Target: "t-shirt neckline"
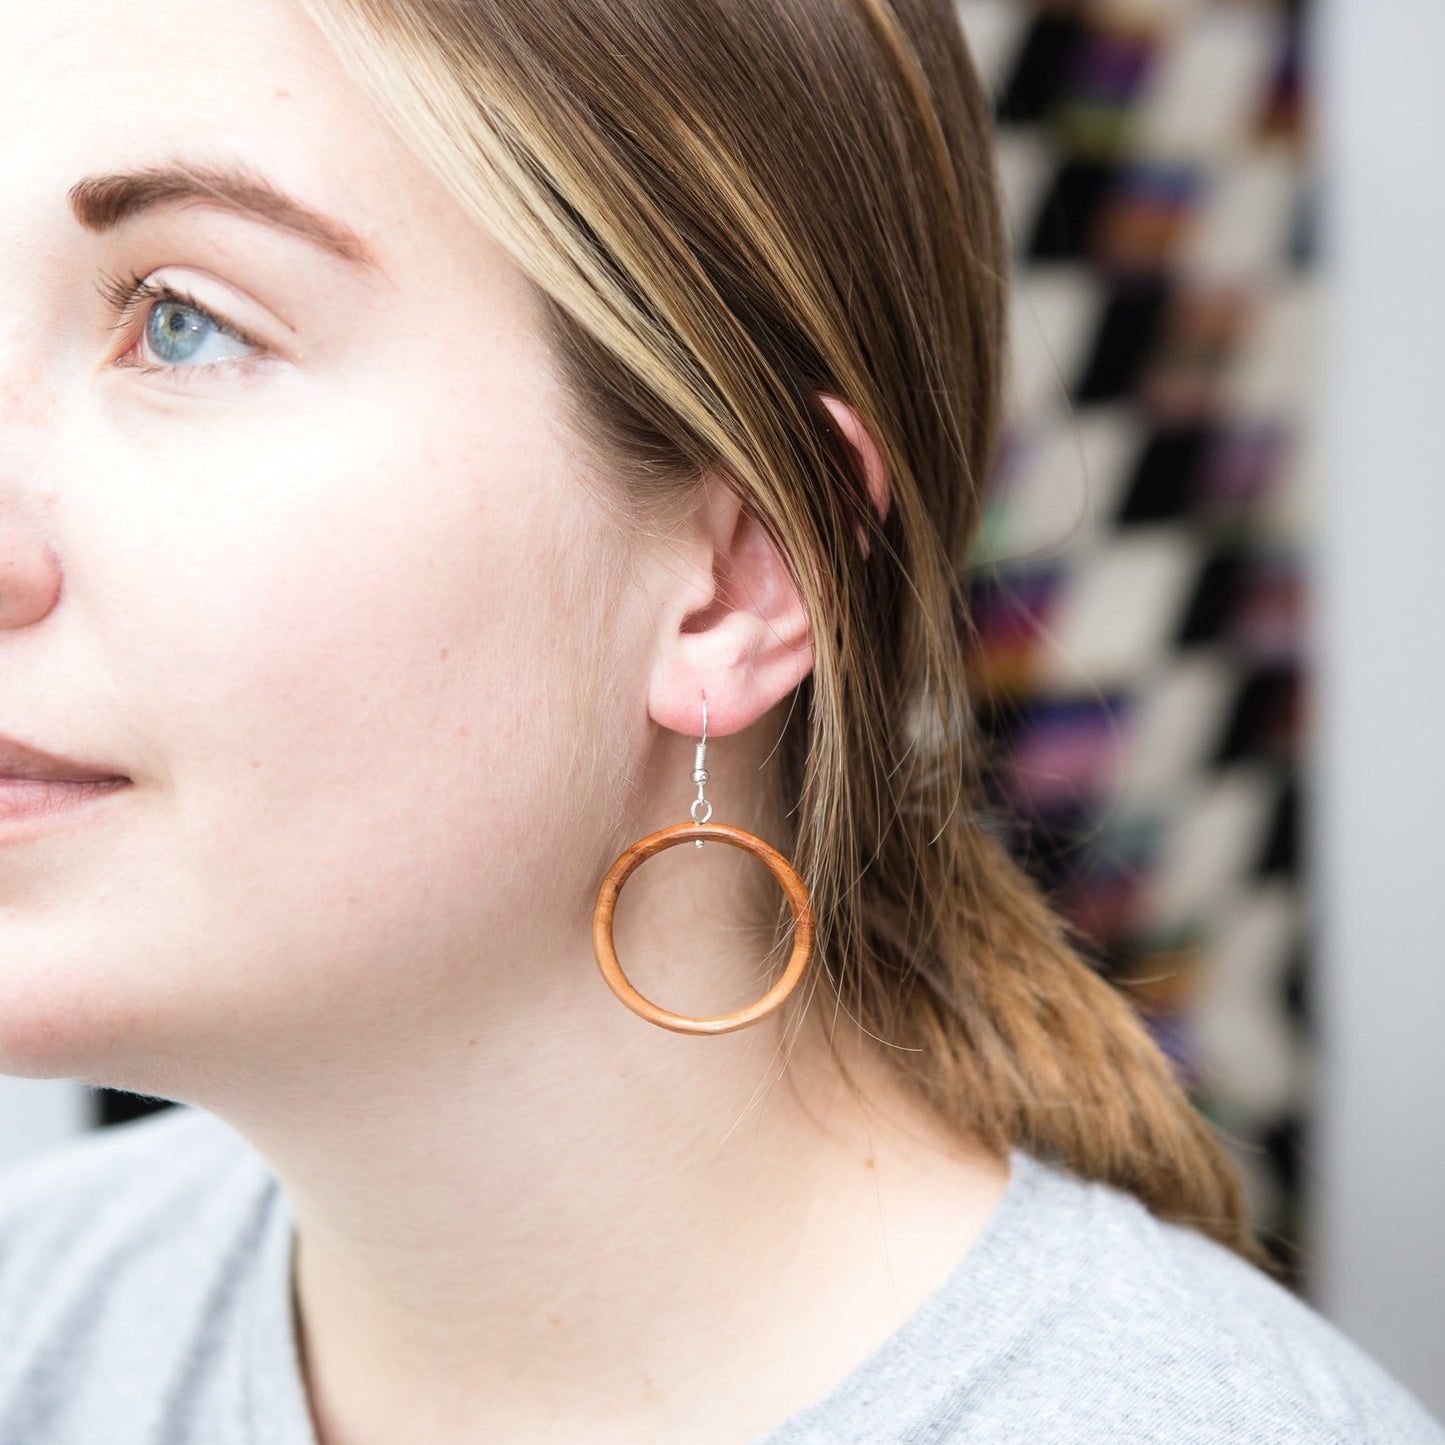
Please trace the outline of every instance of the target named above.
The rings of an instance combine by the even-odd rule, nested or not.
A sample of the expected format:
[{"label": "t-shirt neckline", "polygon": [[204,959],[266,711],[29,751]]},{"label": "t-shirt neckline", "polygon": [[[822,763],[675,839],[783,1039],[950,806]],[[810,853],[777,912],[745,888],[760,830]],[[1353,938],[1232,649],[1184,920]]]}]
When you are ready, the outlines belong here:
[{"label": "t-shirt neckline", "polygon": [[[895,1331],[822,1396],[772,1428],[753,1445],[798,1445],[828,1438],[829,1418],[842,1417],[854,1427],[874,1415],[880,1428],[896,1432],[902,1424],[897,1387],[906,1387],[908,1413],[927,1415],[927,1400],[917,1392],[919,1379],[959,1380],[974,1363],[1003,1347],[1041,1306],[1041,1290],[1055,1293],[1066,1288],[1080,1262],[1061,1253],[1087,1236],[1087,1231],[1056,1217],[1080,1209],[1082,1180],[1018,1147],[1009,1151],[1009,1179],[995,1207],[961,1260],[943,1281]],[[272,1175],[245,1361],[246,1438],[254,1445],[318,1445],[304,1383],[294,1291],[294,1219],[284,1189]]]}]

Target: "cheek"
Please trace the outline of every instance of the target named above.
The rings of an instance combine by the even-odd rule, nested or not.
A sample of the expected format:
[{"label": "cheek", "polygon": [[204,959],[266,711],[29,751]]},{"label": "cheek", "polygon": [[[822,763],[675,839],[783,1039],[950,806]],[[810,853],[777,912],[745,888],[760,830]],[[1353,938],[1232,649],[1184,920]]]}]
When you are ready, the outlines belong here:
[{"label": "cheek", "polygon": [[[51,921],[69,909],[66,931],[52,930],[48,1004],[72,1042],[103,1037],[110,1062],[124,1046],[141,1072],[181,1049],[254,1050],[298,1035],[359,1040],[435,1013],[439,997],[482,984],[475,960],[513,956],[576,922],[559,902],[584,876],[577,797],[592,790],[570,764],[588,720],[598,603],[583,579],[601,574],[583,492],[569,483],[565,455],[497,436],[487,452],[467,451],[432,417],[423,447],[383,425],[338,447],[296,436],[252,441],[244,473],[218,474],[146,525],[133,509],[127,523],[145,547],[89,542],[88,605],[139,742],[129,762],[138,790],[124,819],[93,841],[95,853],[52,898]],[[84,1047],[65,1072],[85,1075]]]},{"label": "cheek", "polygon": [[[447,891],[457,885],[456,867],[475,867],[478,847],[524,848],[553,782],[545,766],[548,729],[570,727],[572,664],[567,651],[579,620],[566,614],[562,572],[579,562],[558,544],[574,532],[571,502],[540,455],[498,446],[486,457],[452,452],[434,431],[429,449],[350,457],[325,492],[325,505],[286,512],[284,528],[267,527],[253,552],[220,556],[206,606],[189,610],[185,637],[196,688],[187,698],[186,776],[177,771],[175,797],[189,827],[236,832],[224,844],[256,855],[259,840],[292,853],[290,866],[335,866],[313,899],[348,903],[360,880]],[[268,877],[275,864],[256,859]]]}]

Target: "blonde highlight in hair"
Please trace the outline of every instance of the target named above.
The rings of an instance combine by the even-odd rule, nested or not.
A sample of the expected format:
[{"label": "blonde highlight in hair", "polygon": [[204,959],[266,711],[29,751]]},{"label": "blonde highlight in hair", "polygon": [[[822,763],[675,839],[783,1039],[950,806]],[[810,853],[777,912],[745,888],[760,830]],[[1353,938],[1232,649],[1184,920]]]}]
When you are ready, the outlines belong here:
[{"label": "blonde highlight in hair", "polygon": [[[1269,1261],[1248,1227],[1238,1175],[1131,1005],[1077,954],[1062,924],[987,827],[960,633],[967,633],[964,570],[1001,421],[1009,259],[992,159],[990,113],[950,0],[736,0],[722,7],[683,0],[303,0],[303,4],[406,141],[539,289],[579,430],[606,465],[627,516],[655,524],[683,504],[703,475],[724,476],[787,558],[812,625],[814,669],[799,687],[779,751],[780,784],[796,802],[791,857],[813,896],[819,956],[849,1017],[894,1047],[889,1056],[941,1115],[994,1152],[1016,1145],[1134,1193],[1158,1216],[1191,1224],[1259,1265]],[[880,520],[851,451],[818,398],[843,397],[874,439],[889,483],[890,509]]]}]

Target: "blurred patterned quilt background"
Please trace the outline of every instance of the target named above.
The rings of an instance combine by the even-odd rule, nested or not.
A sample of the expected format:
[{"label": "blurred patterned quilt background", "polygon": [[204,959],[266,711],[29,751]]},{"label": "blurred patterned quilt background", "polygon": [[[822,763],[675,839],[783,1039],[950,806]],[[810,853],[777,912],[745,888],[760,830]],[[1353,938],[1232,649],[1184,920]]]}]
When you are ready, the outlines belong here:
[{"label": "blurred patterned quilt background", "polygon": [[1254,1219],[1294,1288],[1308,1292],[1308,1243],[1302,1239],[1311,1089],[1310,934],[1299,870],[1306,580],[1303,545],[1311,497],[1309,410],[1318,315],[1314,258],[1317,184],[1302,53],[1308,5],[1242,0],[1121,0],[1049,5],[1026,0],[960,0],[963,25],[996,103],[1000,162],[1016,257],[1010,423],[995,473],[973,584],[978,631],[974,684],[999,752],[997,791],[1018,852],[1083,934],[1093,960],[1137,1003],[1199,1109],[1217,1125],[1245,1177]]}]

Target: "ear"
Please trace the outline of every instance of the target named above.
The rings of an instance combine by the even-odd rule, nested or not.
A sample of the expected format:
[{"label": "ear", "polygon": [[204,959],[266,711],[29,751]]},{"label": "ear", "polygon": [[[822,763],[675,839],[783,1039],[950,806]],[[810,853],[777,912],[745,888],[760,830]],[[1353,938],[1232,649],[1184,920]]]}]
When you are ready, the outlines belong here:
[{"label": "ear", "polygon": [[[787,696],[812,669],[814,658],[807,614],[783,560],[757,519],[744,509],[736,493],[718,478],[709,478],[682,551],[685,565],[679,572],[675,550],[667,572],[661,636],[650,687],[649,714],[664,727],[684,735],[701,735],[701,699],[706,693],[709,737],[743,730]],[[891,500],[879,453],[854,410],[836,396],[819,396],[853,450],[880,518],[886,518]],[[867,557],[869,542],[860,525],[859,545]]]},{"label": "ear", "polygon": [[714,477],[704,483],[705,499],[694,515],[689,541],[680,545],[684,566],[678,570],[677,542],[670,554],[671,564],[662,575],[667,589],[659,621],[662,628],[650,686],[649,713],[659,724],[683,735],[701,736],[701,697],[706,694],[708,736],[723,736],[746,728],[790,693],[813,667],[813,654],[807,614],[782,558],[759,523],[728,485]]},{"label": "ear", "polygon": [[[852,449],[856,464],[861,467],[867,489],[880,521],[886,520],[891,504],[890,490],[881,457],[871,436],[853,408],[836,396],[820,392],[821,400]],[[871,544],[861,523],[857,529],[859,544],[865,558],[870,554]]]}]

